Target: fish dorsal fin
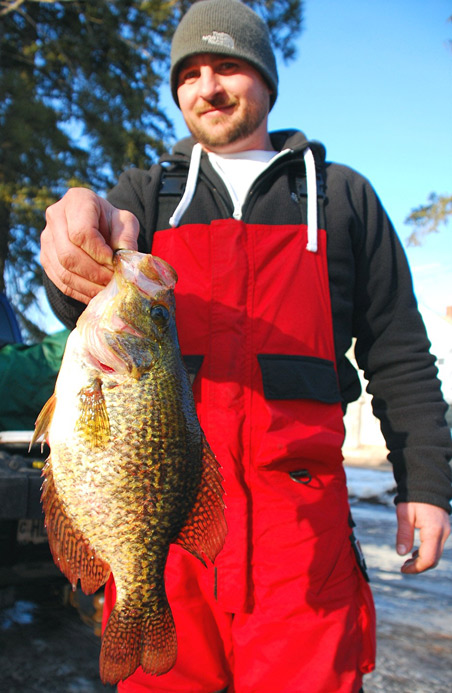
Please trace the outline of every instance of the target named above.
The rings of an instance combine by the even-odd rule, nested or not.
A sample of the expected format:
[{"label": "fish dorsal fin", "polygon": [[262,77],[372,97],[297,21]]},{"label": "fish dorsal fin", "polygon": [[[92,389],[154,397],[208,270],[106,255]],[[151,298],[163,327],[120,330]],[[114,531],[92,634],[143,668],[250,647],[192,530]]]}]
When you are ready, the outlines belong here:
[{"label": "fish dorsal fin", "polygon": [[30,444],[30,450],[32,445],[42,438],[44,443],[47,437],[50,426],[56,406],[56,396],[54,392],[44,405],[36,420],[35,429]]},{"label": "fish dorsal fin", "polygon": [[222,481],[219,465],[203,434],[203,464],[202,475],[196,500],[185,525],[174,543],[179,544],[205,564],[204,556],[213,562],[223,546],[227,530],[226,522],[224,516],[224,507]]},{"label": "fish dorsal fin", "polygon": [[91,448],[101,446],[107,443],[110,437],[110,424],[106,405],[102,389],[102,384],[100,378],[94,378],[90,384],[79,392],[80,415],[77,421],[76,428],[77,431]]}]

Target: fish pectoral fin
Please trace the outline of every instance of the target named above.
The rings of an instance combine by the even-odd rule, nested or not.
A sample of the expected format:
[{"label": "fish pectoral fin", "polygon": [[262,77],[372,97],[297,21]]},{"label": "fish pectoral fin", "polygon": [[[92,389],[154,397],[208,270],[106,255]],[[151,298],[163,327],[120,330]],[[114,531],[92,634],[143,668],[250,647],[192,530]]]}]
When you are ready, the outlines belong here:
[{"label": "fish pectoral fin", "polygon": [[102,390],[102,384],[100,378],[94,378],[90,384],[79,392],[80,415],[76,424],[76,429],[84,439],[90,447],[94,448],[106,444],[110,437],[110,424],[104,396]]},{"label": "fish pectoral fin", "polygon": [[227,531],[227,527],[224,515],[225,505],[223,499],[222,479],[219,465],[203,434],[203,466],[201,479],[197,497],[186,523],[175,542],[197,557],[201,562],[205,563],[203,555],[213,562],[223,546]]},{"label": "fish pectoral fin", "polygon": [[54,482],[51,461],[50,457],[43,469],[42,501],[49,544],[55,563],[75,588],[79,579],[84,594],[94,594],[106,581],[110,573],[109,565],[98,557],[88,542],[66,514],[57,493]]},{"label": "fish pectoral fin", "polygon": [[130,676],[140,664],[146,674],[160,675],[168,672],[175,664],[177,653],[177,643],[175,627],[170,608],[166,599],[161,599],[156,605],[151,605],[145,609],[138,609],[117,602],[108,620],[102,639],[100,658],[100,676],[103,683],[114,685]]},{"label": "fish pectoral fin", "polygon": [[30,450],[33,444],[43,437],[43,443],[47,437],[47,436],[56,406],[56,396],[54,392],[44,405],[36,419],[35,428],[30,444],[29,449]]}]

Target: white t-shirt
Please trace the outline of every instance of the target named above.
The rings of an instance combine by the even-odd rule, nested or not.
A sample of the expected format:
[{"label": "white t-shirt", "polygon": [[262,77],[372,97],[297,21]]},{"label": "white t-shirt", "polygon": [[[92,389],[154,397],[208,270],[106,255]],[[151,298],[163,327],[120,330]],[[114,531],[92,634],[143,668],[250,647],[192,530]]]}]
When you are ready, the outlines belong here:
[{"label": "white t-shirt", "polygon": [[265,150],[248,150],[248,151],[222,155],[210,152],[208,154],[209,160],[213,167],[223,180],[228,190],[234,205],[233,217],[240,220],[242,213],[242,207],[247,194],[255,179],[268,167],[275,157],[280,156],[282,152],[269,151]]}]

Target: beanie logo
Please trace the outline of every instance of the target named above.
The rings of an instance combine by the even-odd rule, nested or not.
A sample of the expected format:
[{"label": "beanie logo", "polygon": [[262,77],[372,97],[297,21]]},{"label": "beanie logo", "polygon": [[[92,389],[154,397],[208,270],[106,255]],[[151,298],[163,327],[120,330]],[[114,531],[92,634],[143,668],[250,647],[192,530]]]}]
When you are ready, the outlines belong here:
[{"label": "beanie logo", "polygon": [[213,31],[212,34],[203,35],[201,39],[211,45],[219,46],[231,49],[234,49],[235,45],[235,41],[228,33],[222,32]]}]

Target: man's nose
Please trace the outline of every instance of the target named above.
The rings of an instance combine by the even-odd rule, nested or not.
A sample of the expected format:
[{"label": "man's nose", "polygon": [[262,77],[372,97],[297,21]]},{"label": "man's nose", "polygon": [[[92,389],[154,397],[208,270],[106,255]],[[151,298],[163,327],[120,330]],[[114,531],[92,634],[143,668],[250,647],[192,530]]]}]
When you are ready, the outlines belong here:
[{"label": "man's nose", "polygon": [[218,76],[211,66],[202,66],[198,83],[199,89],[199,95],[203,98],[207,100],[222,91],[221,83],[218,78]]}]

